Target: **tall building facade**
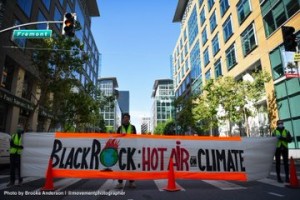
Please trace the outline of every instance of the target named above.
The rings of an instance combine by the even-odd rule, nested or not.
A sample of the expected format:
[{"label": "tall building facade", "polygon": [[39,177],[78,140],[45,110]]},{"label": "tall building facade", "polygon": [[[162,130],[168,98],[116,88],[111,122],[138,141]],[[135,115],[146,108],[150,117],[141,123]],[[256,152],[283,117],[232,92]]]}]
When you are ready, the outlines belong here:
[{"label": "tall building facade", "polygon": [[151,118],[149,117],[142,117],[141,122],[141,134],[147,134],[151,132]]},{"label": "tall building facade", "polygon": [[118,101],[121,111],[122,115],[124,113],[129,113],[130,108],[129,105],[130,94],[129,91],[119,91],[118,94]]},{"label": "tall building facade", "polygon": [[115,100],[106,104],[103,109],[100,110],[100,112],[103,117],[107,131],[108,132],[116,132],[118,127],[121,123],[121,110],[117,99],[119,94],[118,89],[117,91],[118,86],[117,79],[114,77],[104,77],[98,79],[98,87],[105,97],[106,96],[110,96],[115,97]]},{"label": "tall building facade", "polygon": [[[34,109],[34,104],[37,100],[37,84],[35,80],[35,71],[31,65],[30,60],[32,53],[30,40],[26,39],[12,39],[12,30],[0,33],[0,44],[1,42],[0,52],[0,131],[5,132],[14,132],[17,126],[24,126],[24,121],[29,121],[29,129],[35,131],[47,131],[47,120],[51,116],[41,109]],[[98,5],[96,0],[82,1],[84,0],[1,0],[0,7],[0,29],[2,30],[11,27],[31,22],[44,21],[63,21],[64,13],[69,12],[76,13],[78,22],[80,22],[82,29],[76,32],[76,36],[84,45],[84,51],[90,53],[89,63],[85,64],[83,74],[73,74],[84,85],[91,82],[95,85],[97,80],[99,67],[99,54],[91,29],[91,17],[96,17],[100,16]],[[58,23],[54,24],[49,24],[49,28],[59,35],[62,31],[62,24]],[[23,27],[20,29],[47,29],[47,24],[39,24]]]},{"label": "tall building facade", "polygon": [[[238,81],[246,77],[254,70],[263,70],[269,72],[272,76],[272,81],[266,84],[266,96],[259,103],[263,109],[273,112],[272,118],[269,118],[267,112],[259,112],[257,116],[252,119],[250,123],[252,133],[258,132],[266,127],[274,128],[276,120],[279,118],[285,121],[285,127],[292,132],[294,140],[290,145],[291,148],[300,148],[300,108],[297,103],[300,99],[300,95],[299,78],[286,78],[284,69],[287,62],[293,62],[283,47],[282,26],[289,26],[294,27],[299,39],[300,19],[300,0],[279,0],[275,1],[269,0],[179,0],[175,13],[173,21],[181,23],[181,32],[173,52],[173,77],[176,97],[193,93],[199,93],[206,80],[212,78],[217,78],[220,76],[234,76]],[[275,99],[275,108],[272,104],[272,99]]]},{"label": "tall building facade", "polygon": [[152,98],[154,99],[152,108],[152,112],[153,116],[152,117],[152,130],[154,130],[156,126],[160,123],[164,123],[173,118],[174,114],[174,108],[173,104],[174,98],[174,93],[173,80],[171,79],[162,79],[154,81],[153,89]]}]

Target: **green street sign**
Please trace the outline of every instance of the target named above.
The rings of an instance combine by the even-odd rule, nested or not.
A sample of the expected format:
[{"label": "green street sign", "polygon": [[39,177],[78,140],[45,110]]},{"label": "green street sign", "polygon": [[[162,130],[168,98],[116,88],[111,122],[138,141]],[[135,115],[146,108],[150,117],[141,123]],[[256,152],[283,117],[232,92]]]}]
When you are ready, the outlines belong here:
[{"label": "green street sign", "polygon": [[20,39],[25,38],[29,39],[44,38],[50,38],[52,35],[52,30],[14,30],[13,33],[13,39]]}]

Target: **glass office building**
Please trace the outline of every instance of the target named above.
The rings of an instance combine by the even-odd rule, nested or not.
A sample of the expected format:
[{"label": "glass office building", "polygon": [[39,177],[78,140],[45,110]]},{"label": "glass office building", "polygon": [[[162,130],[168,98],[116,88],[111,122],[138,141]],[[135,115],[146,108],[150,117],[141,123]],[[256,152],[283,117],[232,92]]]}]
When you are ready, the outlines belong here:
[{"label": "glass office building", "polygon": [[[0,52],[0,132],[14,132],[17,126],[24,126],[25,121],[29,121],[29,125],[28,129],[34,131],[45,131],[49,130],[49,120],[52,116],[43,109],[34,109],[34,104],[38,97],[37,90],[37,84],[35,80],[35,72],[30,62],[32,45],[28,39],[12,39],[12,30],[1,33],[0,42],[1,43]],[[89,52],[90,56],[89,62],[85,64],[83,73],[73,75],[84,85],[91,82],[95,85],[98,76],[99,64],[99,54],[91,29],[91,18],[100,16],[98,5],[96,0],[82,1],[84,0],[17,0],[11,1],[5,0],[1,0],[0,7],[0,26],[1,30],[14,26],[31,22],[44,21],[63,21],[63,17],[66,12],[76,13],[78,21],[81,23],[82,29],[76,32],[76,37],[79,38],[84,45],[84,51]],[[56,24],[49,24],[49,28],[56,34],[61,34],[62,30],[62,24],[58,23]],[[23,27],[21,29],[47,29],[47,24],[40,24]]]},{"label": "glass office building", "polygon": [[284,50],[282,32],[281,30],[282,26],[290,26],[295,28],[295,33],[299,39],[300,22],[300,0],[232,0],[178,0],[178,5],[175,11],[173,22],[181,23],[181,32],[179,36],[172,55],[174,88],[176,98],[183,96],[187,96],[193,93],[201,93],[201,89],[207,79],[214,78],[221,76],[233,76],[238,80],[242,80],[254,70],[263,70],[272,75],[272,79],[269,83],[265,84],[265,97],[257,103],[261,109],[259,109],[257,115],[249,120],[251,135],[269,134],[275,128],[277,119],[283,119],[286,127],[293,135],[293,142],[288,146],[292,149],[299,149],[300,145],[300,108],[297,103],[300,99],[300,86],[299,77],[287,77],[284,69],[288,62],[294,62],[293,58]]},{"label": "glass office building", "polygon": [[164,123],[171,119],[173,119],[174,115],[174,108],[173,104],[174,98],[174,93],[173,80],[171,79],[161,79],[155,81],[153,88],[152,98],[154,99],[152,109],[152,132],[156,126],[160,123]]}]

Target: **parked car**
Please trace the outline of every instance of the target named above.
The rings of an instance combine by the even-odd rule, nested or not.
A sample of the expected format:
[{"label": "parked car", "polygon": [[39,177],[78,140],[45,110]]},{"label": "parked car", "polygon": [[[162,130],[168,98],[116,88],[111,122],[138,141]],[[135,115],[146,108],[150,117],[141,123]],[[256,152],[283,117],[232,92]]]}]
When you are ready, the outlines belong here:
[{"label": "parked car", "polygon": [[10,152],[9,154],[10,142],[11,136],[7,133],[0,132],[0,162],[1,166],[3,164],[9,164],[10,162]]}]

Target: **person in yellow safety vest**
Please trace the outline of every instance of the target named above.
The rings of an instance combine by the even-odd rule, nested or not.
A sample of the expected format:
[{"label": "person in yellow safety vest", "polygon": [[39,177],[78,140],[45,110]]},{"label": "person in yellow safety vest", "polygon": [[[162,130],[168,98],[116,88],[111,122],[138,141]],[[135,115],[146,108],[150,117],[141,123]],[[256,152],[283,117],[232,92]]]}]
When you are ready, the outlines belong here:
[{"label": "person in yellow safety vest", "polygon": [[289,180],[289,173],[288,154],[288,142],[289,144],[292,140],[292,138],[290,133],[286,128],[285,130],[284,124],[282,120],[278,120],[277,123],[277,127],[274,131],[272,135],[277,137],[278,138],[276,146],[275,158],[276,164],[277,181],[280,183],[282,183],[283,182],[280,175],[281,155],[283,159],[284,168],[285,172],[285,175],[286,179],[285,180],[288,184]]},{"label": "person in yellow safety vest", "polygon": [[[130,123],[130,115],[128,113],[124,113],[122,116],[122,125],[118,128],[117,133],[130,134],[136,134],[136,130],[135,126]],[[122,189],[124,187],[123,184],[123,180],[118,180],[118,185],[117,183],[116,189]],[[135,188],[136,186],[134,181],[133,180],[129,180],[129,187],[131,188]]]},{"label": "person in yellow safety vest", "polygon": [[18,185],[19,187],[22,183],[21,170],[21,153],[23,148],[22,143],[22,136],[24,132],[21,128],[18,128],[17,133],[14,133],[11,138],[10,145],[10,181],[7,186],[8,187],[13,186],[15,183],[16,176],[16,172],[17,170],[18,180]]}]

